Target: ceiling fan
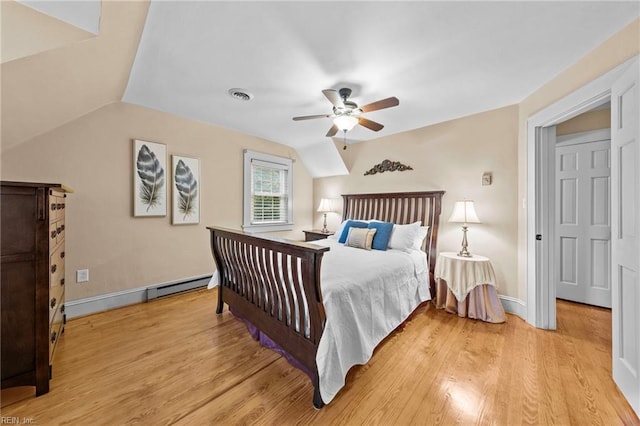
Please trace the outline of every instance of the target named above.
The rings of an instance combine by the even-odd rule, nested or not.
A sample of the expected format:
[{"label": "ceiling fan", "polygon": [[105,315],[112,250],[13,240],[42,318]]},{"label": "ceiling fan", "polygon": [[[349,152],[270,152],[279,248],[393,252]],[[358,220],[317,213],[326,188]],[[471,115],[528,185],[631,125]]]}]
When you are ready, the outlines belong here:
[{"label": "ceiling fan", "polygon": [[339,130],[346,132],[350,130],[357,124],[376,132],[385,127],[381,124],[363,117],[360,114],[392,107],[399,105],[399,100],[395,97],[391,97],[384,99],[359,107],[354,101],[347,100],[353,91],[349,88],[342,88],[338,91],[331,89],[326,89],[322,91],[327,98],[333,105],[333,113],[305,116],[293,117],[294,121],[322,118],[333,118],[333,124],[325,136],[332,137],[336,135]]}]

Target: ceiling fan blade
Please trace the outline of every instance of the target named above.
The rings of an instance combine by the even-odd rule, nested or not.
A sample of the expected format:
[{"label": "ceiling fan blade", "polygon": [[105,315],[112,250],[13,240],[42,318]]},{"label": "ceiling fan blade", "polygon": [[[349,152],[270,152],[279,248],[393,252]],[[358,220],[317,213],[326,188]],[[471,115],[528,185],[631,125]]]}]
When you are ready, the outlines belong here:
[{"label": "ceiling fan blade", "polygon": [[329,130],[326,135],[326,137],[332,137],[336,135],[339,130],[339,129],[334,123],[331,128]]},{"label": "ceiling fan blade", "polygon": [[360,109],[364,112],[369,112],[396,106],[399,105],[399,100],[395,97],[390,97],[385,99],[374,102],[361,107]]},{"label": "ceiling fan blade", "polygon": [[331,117],[330,116],[330,114],[321,114],[317,115],[303,116],[293,117],[294,122],[295,121],[306,120],[310,119],[325,118]]},{"label": "ceiling fan blade", "polygon": [[322,91],[323,93],[332,104],[336,107],[340,108],[344,108],[344,104],[342,99],[337,91],[333,89],[326,89]]},{"label": "ceiling fan blade", "polygon": [[358,120],[358,124],[359,124],[373,131],[377,131],[381,130],[384,126],[381,124],[365,118],[359,116]]}]

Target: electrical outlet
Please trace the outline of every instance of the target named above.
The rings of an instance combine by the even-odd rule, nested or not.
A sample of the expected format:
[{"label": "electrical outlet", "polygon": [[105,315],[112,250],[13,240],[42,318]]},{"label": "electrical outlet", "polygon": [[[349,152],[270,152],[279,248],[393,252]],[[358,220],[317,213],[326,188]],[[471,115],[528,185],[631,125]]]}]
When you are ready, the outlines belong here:
[{"label": "electrical outlet", "polygon": [[89,270],[87,269],[76,270],[76,282],[79,283],[88,282],[89,280]]}]

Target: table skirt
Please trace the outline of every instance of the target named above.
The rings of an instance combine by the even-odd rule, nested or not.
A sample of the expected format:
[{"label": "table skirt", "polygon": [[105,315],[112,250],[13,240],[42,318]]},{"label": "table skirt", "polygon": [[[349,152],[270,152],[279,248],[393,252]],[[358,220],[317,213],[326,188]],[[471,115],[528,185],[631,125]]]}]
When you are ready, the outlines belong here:
[{"label": "table skirt", "polygon": [[447,286],[446,280],[436,279],[436,308],[443,309],[449,313],[458,314],[458,316],[471,318],[493,323],[501,323],[506,321],[506,317],[505,313],[494,286],[486,284],[477,286],[469,292],[467,296],[463,301],[459,302],[453,293]]}]

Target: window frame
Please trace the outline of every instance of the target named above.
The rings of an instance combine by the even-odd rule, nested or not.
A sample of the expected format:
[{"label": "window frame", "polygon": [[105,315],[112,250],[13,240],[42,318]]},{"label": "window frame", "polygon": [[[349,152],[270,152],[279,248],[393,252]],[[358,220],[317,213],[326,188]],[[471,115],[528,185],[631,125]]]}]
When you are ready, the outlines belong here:
[{"label": "window frame", "polygon": [[[244,160],[243,205],[243,230],[249,232],[264,232],[285,231],[292,230],[294,225],[293,218],[293,160],[286,158],[277,156],[248,150],[244,150]],[[286,221],[279,223],[267,222],[269,223],[253,223],[251,215],[251,205],[253,193],[252,182],[252,164],[254,160],[263,163],[273,164],[274,168],[286,171],[287,175],[286,179],[287,191],[287,205],[285,209],[287,216]]]}]

